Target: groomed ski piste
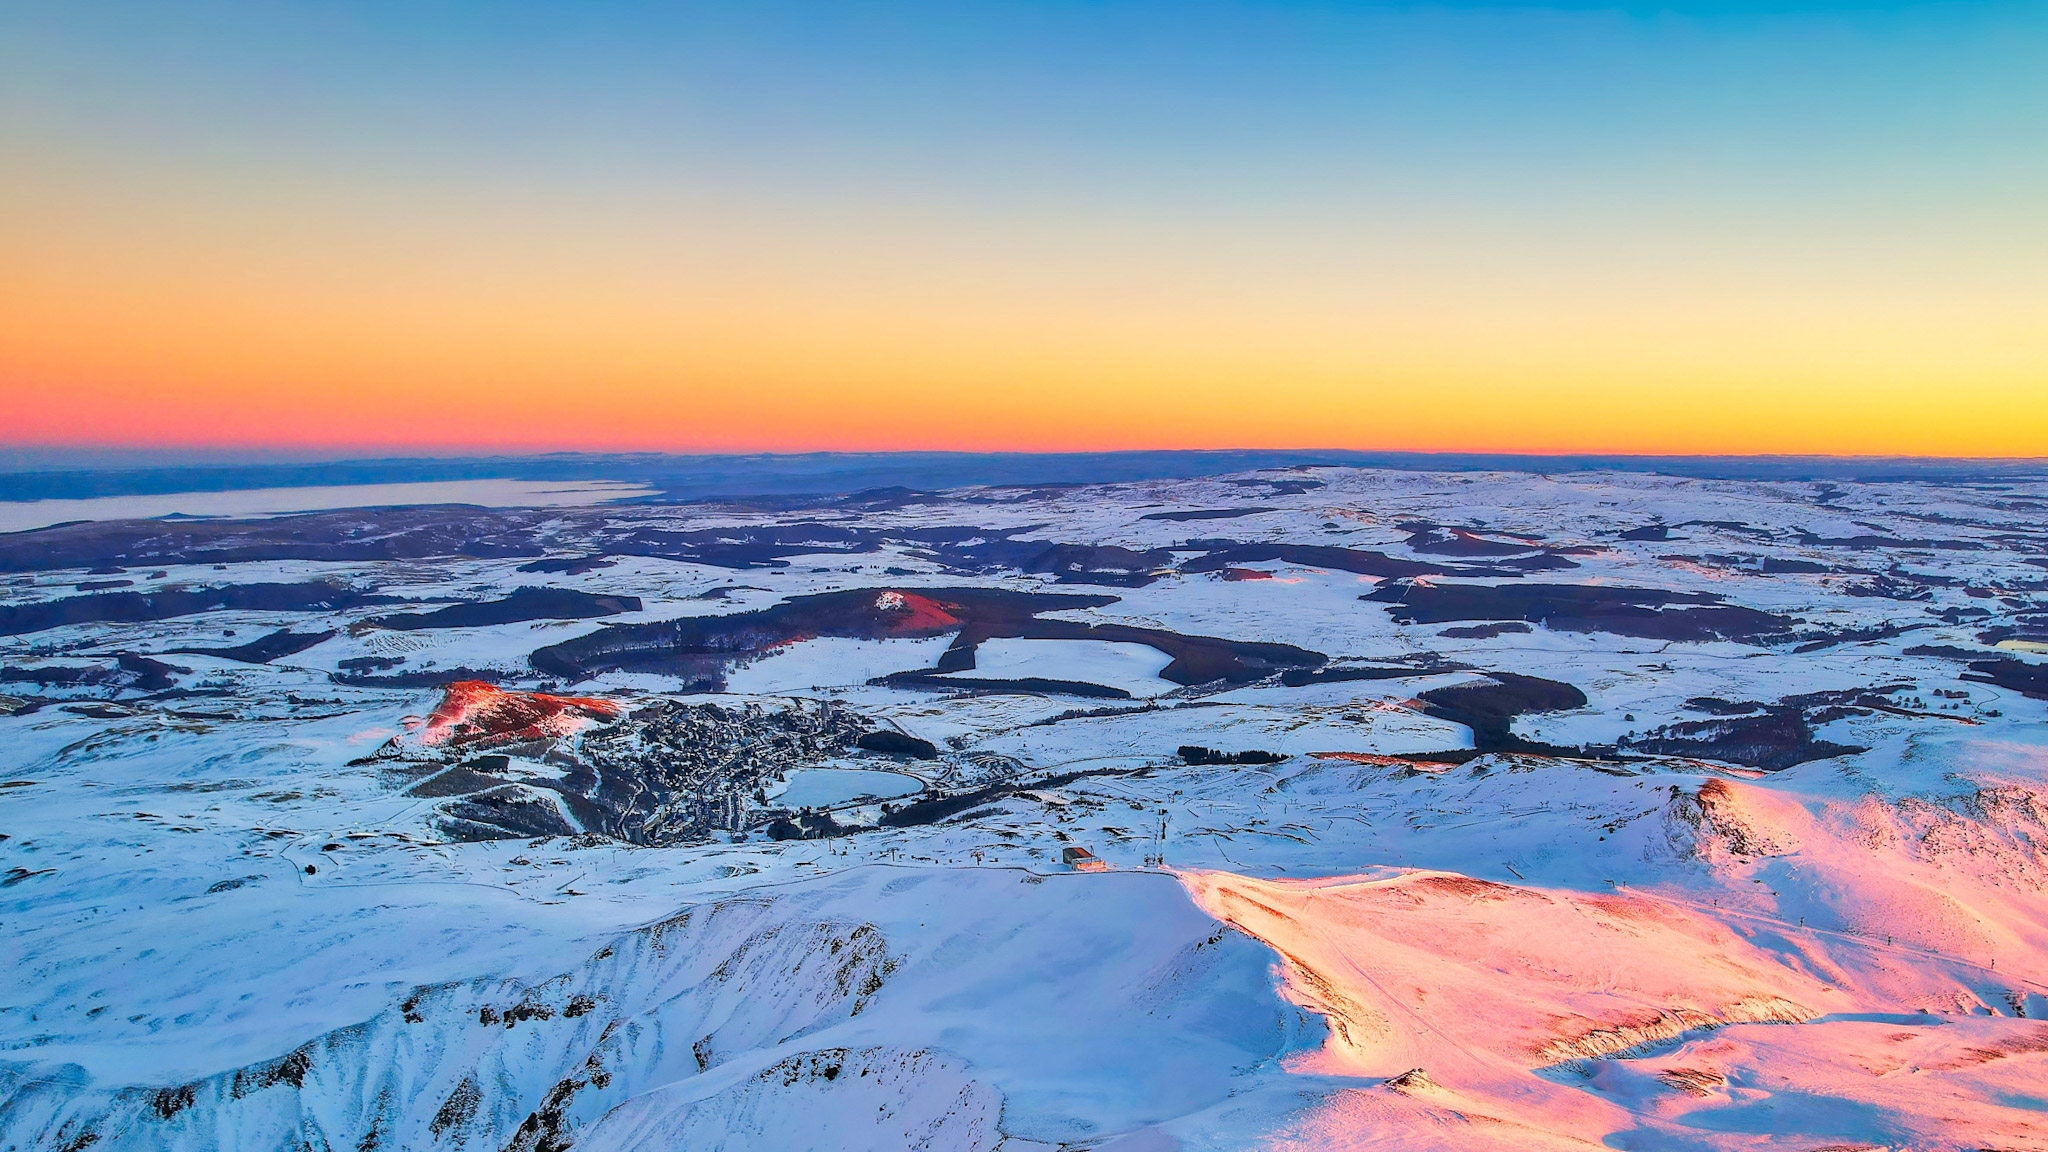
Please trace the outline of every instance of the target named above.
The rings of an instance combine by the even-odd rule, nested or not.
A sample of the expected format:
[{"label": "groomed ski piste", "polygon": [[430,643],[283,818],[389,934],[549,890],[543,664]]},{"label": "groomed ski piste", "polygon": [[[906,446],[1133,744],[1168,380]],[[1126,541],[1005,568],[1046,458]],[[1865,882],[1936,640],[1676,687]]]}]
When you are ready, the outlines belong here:
[{"label": "groomed ski piste", "polygon": [[2043,1149],[2048,1130],[2048,482],[1721,482],[1641,474],[1429,473],[1319,467],[1118,485],[867,493],[837,500],[509,509],[429,505],[231,520],[97,521],[0,536],[0,942],[0,1149],[1104,1149]]}]

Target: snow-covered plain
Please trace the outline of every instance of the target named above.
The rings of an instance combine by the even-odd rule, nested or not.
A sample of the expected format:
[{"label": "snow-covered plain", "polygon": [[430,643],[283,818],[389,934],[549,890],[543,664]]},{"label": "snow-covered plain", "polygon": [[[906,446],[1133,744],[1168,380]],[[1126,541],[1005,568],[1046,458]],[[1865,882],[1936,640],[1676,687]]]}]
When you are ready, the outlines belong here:
[{"label": "snow-covered plain", "polygon": [[[2048,483],[1728,483],[1633,474],[1412,473],[1321,468],[1080,488],[965,490],[877,510],[609,506],[491,528],[490,548],[392,543],[351,558],[257,535],[145,555],[60,527],[0,547],[0,958],[0,1149],[428,1148],[1427,1149],[2048,1149]],[[649,802],[686,834],[629,837],[572,785],[617,732],[653,725],[662,700],[753,724],[799,702],[831,701],[889,740],[788,761],[773,787],[734,789],[712,816]],[[437,606],[540,587],[641,600],[610,616],[403,630],[375,623],[407,605],[163,609],[190,589],[314,581]],[[617,704],[621,720],[580,720],[573,735],[496,745],[429,717],[455,675]],[[623,650],[654,629],[727,616],[752,623],[574,683],[526,656],[570,640]],[[960,589],[1097,596],[1040,614],[1050,636],[972,612]],[[1215,675],[1210,640],[1312,653],[1285,670]],[[572,831],[477,834],[479,794]],[[735,548],[774,529],[800,538],[777,555],[661,552],[685,536]],[[778,609],[847,594],[874,635]],[[1585,702],[1529,711],[1528,677]],[[309,642],[277,655],[237,647],[284,630]],[[961,551],[1008,528],[1021,547],[990,558]],[[1242,518],[1145,519],[1236,506],[1275,509]],[[1188,764],[1181,745],[1264,757]],[[834,807],[831,827],[792,824],[797,807]],[[1087,874],[1060,863],[1076,845],[1110,866]],[[1123,690],[1130,699],[1049,691],[1058,681]],[[617,553],[620,523],[661,546]],[[736,764],[769,727],[717,754]],[[1641,607],[1651,593],[1718,597]],[[1700,607],[1771,615],[1678,617]]]},{"label": "snow-covered plain", "polygon": [[974,669],[945,675],[986,680],[1058,680],[1109,687],[1139,698],[1160,695],[1177,687],[1158,676],[1172,658],[1149,645],[1095,641],[996,638],[978,646]]}]

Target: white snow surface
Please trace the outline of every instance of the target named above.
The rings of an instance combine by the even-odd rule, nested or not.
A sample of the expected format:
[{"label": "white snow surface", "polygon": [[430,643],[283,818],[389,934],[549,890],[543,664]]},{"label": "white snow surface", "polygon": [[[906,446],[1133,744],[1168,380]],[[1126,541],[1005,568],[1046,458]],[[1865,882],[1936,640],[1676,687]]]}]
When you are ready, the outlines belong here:
[{"label": "white snow surface", "polygon": [[[980,1149],[1027,1150],[2048,1148],[2048,706],[2012,676],[2035,670],[2048,598],[2048,483],[1721,482],[1632,474],[1419,473],[1318,468],[1212,479],[963,493],[834,521],[931,532],[1036,527],[1020,539],[1173,553],[1120,584],[953,562],[921,543],[799,554],[753,569],[638,555],[578,575],[519,573],[531,555],[381,561],[168,559],[124,566],[131,592],[321,579],[404,597],[485,598],[528,585],[642,598],[637,614],[398,633],[368,625],[390,605],[313,612],[233,610],[134,622],[69,622],[0,637],[0,1149]],[[664,699],[757,715],[820,699],[937,747],[930,761],[854,749],[785,766],[787,788],[751,803],[747,826],[649,847],[609,833],[460,840],[412,761],[379,753],[442,701],[431,674],[454,667],[613,702],[629,717]],[[804,634],[728,667],[720,691],[656,667],[559,684],[524,663],[533,649],[627,625],[769,610],[800,596],[873,587],[944,597],[963,587],[1115,597],[1045,619],[1305,649],[1354,674],[1174,685],[1166,649],[1132,639],[982,637],[965,680],[1072,680],[1128,690],[1135,700],[875,680],[934,667],[964,635],[950,626],[896,639]],[[1476,567],[1495,561],[1411,547],[1415,520],[1533,544],[1574,566],[1423,577],[1431,583],[1703,592],[1796,622],[1795,636],[1686,642],[1603,630],[1566,617],[1400,623],[1374,577],[1297,557],[1242,562],[1271,580],[1184,569],[1202,539],[1367,550],[1404,563]],[[1437,703],[1517,676],[1572,685],[1584,706],[1515,715],[1492,751]],[[510,751],[505,788],[585,819],[550,783],[603,727]],[[764,829],[781,808],[914,798],[951,799],[895,824],[879,805],[843,814],[843,837],[773,840]],[[821,514],[697,506],[605,509],[676,533],[816,522]],[[25,567],[0,588],[6,612],[78,597],[91,572]],[[334,635],[266,664],[169,650],[239,645],[281,629]],[[170,690],[61,676],[125,654],[169,664]],[[1682,752],[1616,747],[1754,722],[1745,736]],[[1180,745],[1276,755],[1269,763],[1184,764]],[[338,678],[363,659],[392,660],[418,683]],[[1240,519],[1142,520],[1148,512],[1272,507]],[[1790,766],[1753,764],[1790,733],[1809,742]],[[1061,863],[1075,845],[1106,862],[1098,874]],[[1485,622],[1526,628],[1447,636]]]},{"label": "white snow surface", "polygon": [[726,678],[729,691],[743,693],[808,693],[827,688],[850,688],[891,673],[930,667],[951,642],[950,636],[925,639],[895,639],[873,640],[837,637],[815,637],[785,645],[765,656],[735,668]]},{"label": "white snow surface", "polygon": [[1076,640],[993,638],[977,646],[975,668],[945,675],[995,680],[1046,679],[1092,684],[1122,690],[1134,697],[1152,697],[1171,691],[1178,686],[1158,676],[1173,658],[1155,648],[1143,644]]},{"label": "white snow surface", "polygon": [[1179,685],[1159,679],[1159,672],[1175,659],[1147,644],[1116,644],[1099,640],[1014,640],[1010,637],[994,637],[975,649],[975,666],[964,672],[945,672],[950,676],[972,676],[980,681],[1022,681],[1026,678],[1042,678],[1046,681],[1071,681],[1125,691],[1134,697],[1152,697],[1173,691]]}]

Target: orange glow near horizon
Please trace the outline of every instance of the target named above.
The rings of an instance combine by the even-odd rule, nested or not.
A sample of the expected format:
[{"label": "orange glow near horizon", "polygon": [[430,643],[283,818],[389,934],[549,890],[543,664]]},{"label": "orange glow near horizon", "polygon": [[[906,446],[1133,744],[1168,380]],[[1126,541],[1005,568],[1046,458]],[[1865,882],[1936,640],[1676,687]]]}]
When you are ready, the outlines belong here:
[{"label": "orange glow near horizon", "polygon": [[2029,317],[1982,307],[1931,317],[1922,309],[1720,308],[1712,301],[1369,298],[1336,305],[1309,292],[1275,292],[1256,302],[1204,299],[1161,279],[1126,306],[1114,292],[1062,294],[1054,284],[894,299],[791,290],[713,299],[676,293],[544,291],[517,281],[470,293],[431,284],[267,293],[200,283],[54,285],[13,277],[0,292],[0,438],[19,444],[642,450],[1100,450],[1124,448],[1291,447],[1527,452],[2028,456],[2048,451],[2048,363]]},{"label": "orange glow near horizon", "polygon": [[[2013,42],[2011,27],[1970,25],[1955,57],[1914,52],[1910,26],[1845,41],[1827,21],[1766,35],[1739,20],[1670,26],[1544,9],[1531,16],[1551,46],[1503,73],[1486,17],[1394,13],[1327,42],[1254,5],[1178,56],[1108,53],[1096,73],[1064,57],[1088,44],[1067,34],[1029,42],[1080,72],[989,71],[1004,37],[918,47],[928,86],[913,91],[868,57],[804,40],[784,72],[758,70],[743,38],[725,72],[701,27],[643,58],[630,20],[587,59],[550,34],[484,52],[409,24],[301,28],[287,12],[255,47],[228,23],[188,61],[126,23],[1,45],[0,128],[0,444],[538,451],[1065,450],[1244,447],[1551,453],[2034,456],[2048,455],[2048,248],[2027,99],[2040,74],[2007,61],[2012,99],[1957,87]],[[1238,20],[1286,31],[1240,93],[1212,107],[1210,72],[1240,60]],[[1445,75],[1403,72],[1402,37],[1476,52]],[[1864,87],[1837,109],[1783,44],[1796,43]],[[514,66],[529,50],[584,84],[560,93]],[[876,30],[878,47],[940,36],[937,25]],[[1685,76],[1716,76],[1756,102],[1724,101]],[[801,88],[825,65],[849,69],[841,88]],[[351,36],[352,65],[327,67],[335,37]],[[1641,52],[1704,71],[1662,77]],[[679,60],[726,79],[700,93]],[[304,53],[297,70],[270,63],[281,45]],[[1979,133],[1958,143],[1937,112]],[[597,17],[548,7],[539,22]],[[1326,86],[1290,87],[1311,64]],[[1030,5],[1001,19],[1052,19]]]},{"label": "orange glow near horizon", "polygon": [[1638,260],[1573,268],[1562,251],[1504,257],[1444,226],[1420,242],[1318,261],[1310,229],[1270,231],[1260,252],[1144,234],[992,237],[972,224],[876,211],[861,230],[682,225],[609,235],[569,229],[542,214],[478,226],[447,210],[382,241],[314,216],[265,224],[207,216],[163,228],[164,213],[133,204],[101,208],[102,233],[5,231],[9,272],[0,289],[0,440],[22,444],[534,450],[1082,450],[1229,447],[1336,448],[1558,453],[2032,456],[2048,452],[2048,349],[2037,286],[1945,271],[1952,291],[1930,292],[1896,270],[1754,268],[1768,253],[1673,243]]},{"label": "orange glow near horizon", "polygon": [[2048,447],[2048,346],[2027,293],[1933,300],[1914,292],[1794,278],[1766,294],[1711,253],[1666,253],[1687,275],[1638,287],[1623,269],[1535,283],[1467,253],[1457,274],[1431,263],[1445,252],[1382,255],[1375,274],[1316,272],[1299,251],[1229,268],[1222,253],[1171,245],[1064,253],[1048,239],[993,245],[965,261],[904,221],[884,219],[894,243],[799,235],[749,252],[713,237],[687,236],[651,257],[628,236],[593,248],[589,238],[480,228],[442,238],[428,259],[347,236],[254,246],[232,229],[112,238],[120,258],[95,260],[77,244],[13,235],[11,273],[0,286],[0,422],[15,443],[729,450],[1314,447],[1546,452],[2036,455]]}]

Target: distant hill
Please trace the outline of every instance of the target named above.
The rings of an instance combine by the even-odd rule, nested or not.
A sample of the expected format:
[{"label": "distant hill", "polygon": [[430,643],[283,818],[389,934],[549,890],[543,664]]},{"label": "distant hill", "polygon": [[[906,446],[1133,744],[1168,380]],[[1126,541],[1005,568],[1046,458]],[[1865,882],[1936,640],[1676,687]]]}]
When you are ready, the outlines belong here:
[{"label": "distant hill", "polygon": [[1,454],[0,471],[0,500],[15,501],[277,488],[491,479],[546,481],[610,480],[648,484],[673,503],[722,497],[837,496],[877,489],[936,489],[975,485],[1047,485],[1187,478],[1262,469],[1332,465],[1410,470],[1563,472],[1622,471],[1717,479],[1782,480],[1995,480],[2048,475],[2048,459],[1951,459],[1890,457],[1535,455],[1297,450],[1217,450],[1044,453],[909,452],[718,455],[559,453],[545,455],[308,460],[256,455],[238,463],[229,453],[194,455],[17,449]]}]

